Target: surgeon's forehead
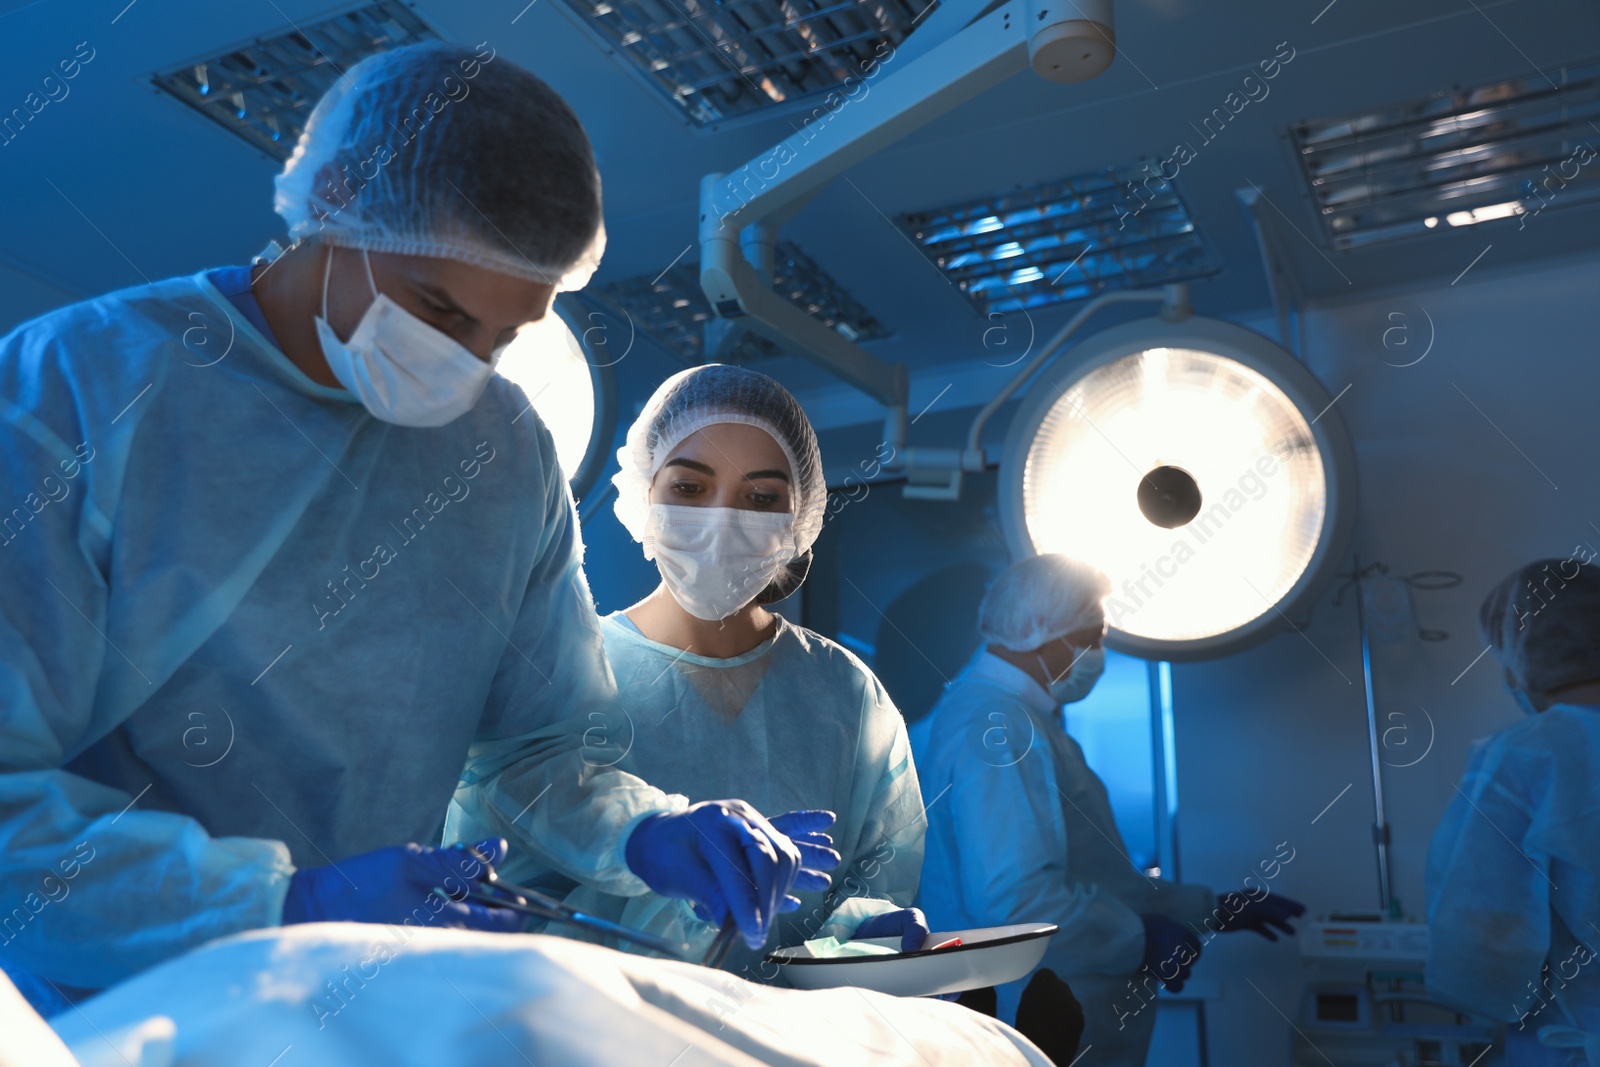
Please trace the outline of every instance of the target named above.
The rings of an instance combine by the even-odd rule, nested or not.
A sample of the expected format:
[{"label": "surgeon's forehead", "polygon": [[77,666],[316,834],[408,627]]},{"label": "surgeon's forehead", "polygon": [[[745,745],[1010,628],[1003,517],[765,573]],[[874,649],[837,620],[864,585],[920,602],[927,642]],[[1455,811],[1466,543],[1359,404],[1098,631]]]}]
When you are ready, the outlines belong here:
[{"label": "surgeon's forehead", "polygon": [[555,293],[554,285],[518,278],[483,267],[446,258],[421,256],[396,256],[402,274],[417,287],[446,296],[450,302],[482,323],[498,327],[515,326],[538,320],[548,313]]},{"label": "surgeon's forehead", "polygon": [[663,465],[668,465],[679,459],[691,459],[714,468],[718,471],[742,475],[759,471],[778,470],[792,479],[793,472],[782,448],[766,429],[745,423],[715,422],[699,428],[672,449]]}]

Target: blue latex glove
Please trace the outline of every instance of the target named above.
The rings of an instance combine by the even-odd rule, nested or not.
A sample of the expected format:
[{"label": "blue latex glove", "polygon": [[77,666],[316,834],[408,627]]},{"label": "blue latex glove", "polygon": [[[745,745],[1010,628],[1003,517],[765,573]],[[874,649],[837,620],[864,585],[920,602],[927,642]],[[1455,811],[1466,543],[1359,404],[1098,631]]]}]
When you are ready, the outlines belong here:
[{"label": "blue latex glove", "polygon": [[1222,932],[1253,931],[1271,941],[1279,939],[1273,928],[1292,936],[1297,932],[1289,920],[1305,913],[1306,909],[1302,903],[1280,894],[1271,894],[1258,900],[1243,893],[1227,893],[1219,902],[1231,916],[1222,928]]},{"label": "blue latex glove", "polygon": [[853,939],[863,939],[887,937],[897,935],[901,937],[900,952],[913,952],[921,950],[925,945],[930,933],[924,914],[917,908],[906,908],[873,916],[862,923],[853,934]]},{"label": "blue latex glove", "polygon": [[680,813],[658,813],[640,821],[627,840],[623,854],[629,869],[659,895],[694,901],[696,914],[706,920],[720,923],[732,916],[749,948],[759,950],[767,940],[772,923],[802,867],[799,848],[742,799],[701,802]]},{"label": "blue latex glove", "polygon": [[[483,872],[482,863],[464,848],[438,849],[411,844],[388,847],[350,857],[332,865],[298,869],[292,874],[283,910],[283,924],[340,920],[399,924],[409,918],[420,924],[498,932],[521,932],[526,921],[515,911],[462,901],[469,884]],[[504,839],[479,843],[474,847],[494,864],[503,860],[508,846]],[[431,894],[435,887],[444,889],[454,900],[443,900]]]},{"label": "blue latex glove", "polygon": [[1145,947],[1143,963],[1169,991],[1175,993],[1181,990],[1201,952],[1201,941],[1187,926],[1167,916],[1156,914],[1144,914],[1140,916],[1145,928]]},{"label": "blue latex glove", "polygon": [[[842,861],[841,855],[832,848],[832,837],[824,832],[836,822],[835,813],[826,810],[809,809],[790,812],[771,817],[769,821],[772,827],[789,838],[801,852],[801,867],[791,888],[795,892],[825,892],[831,887],[831,879],[825,872],[836,870]],[[791,894],[786,896],[777,910],[781,913],[797,910],[801,904],[800,898]]]}]

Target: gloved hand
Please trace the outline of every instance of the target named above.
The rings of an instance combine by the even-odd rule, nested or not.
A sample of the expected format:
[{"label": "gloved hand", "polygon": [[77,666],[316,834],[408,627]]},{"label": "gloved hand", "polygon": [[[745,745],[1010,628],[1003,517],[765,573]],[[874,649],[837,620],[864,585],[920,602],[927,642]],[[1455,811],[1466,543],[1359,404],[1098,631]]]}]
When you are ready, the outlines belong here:
[{"label": "gloved hand", "polygon": [[906,908],[875,915],[863,922],[852,935],[852,939],[878,938],[899,935],[901,939],[900,952],[914,952],[923,949],[929,935],[929,930],[924,914],[917,908]]},{"label": "gloved hand", "polygon": [[[826,810],[808,809],[788,812],[769,818],[771,826],[788,837],[800,851],[801,867],[791,888],[796,892],[825,892],[831,885],[831,879],[825,872],[835,870],[842,861],[841,855],[832,848],[832,837],[824,832],[836,822],[835,813]],[[797,910],[801,905],[799,898],[791,894],[785,896],[778,909],[779,913]]]},{"label": "gloved hand", "polygon": [[765,944],[774,918],[802,868],[800,848],[742,799],[701,802],[680,813],[658,813],[640,821],[624,846],[626,865],[655,893],[694,902],[696,914],[707,921],[723,922],[731,915],[750,949],[758,950]]},{"label": "gloved hand", "polygon": [[[526,921],[515,911],[463,901],[468,885],[483,871],[483,865],[467,849],[435,849],[412,843],[359,854],[327,866],[298,869],[292,874],[283,910],[283,924],[330,921],[400,923],[409,918],[437,926],[501,932],[521,932]],[[506,855],[507,843],[504,839],[482,842],[474,847],[493,863],[499,863]],[[444,901],[431,893],[437,886],[454,898]]]},{"label": "gloved hand", "polygon": [[1237,892],[1225,894],[1218,903],[1231,916],[1221,928],[1222,932],[1253,931],[1273,942],[1278,939],[1274,928],[1288,935],[1294,935],[1297,931],[1288,921],[1305,913],[1306,909],[1302,903],[1280,894],[1271,894],[1259,899]]},{"label": "gloved hand", "polygon": [[1143,963],[1171,993],[1180,992],[1201,952],[1201,943],[1196,935],[1185,925],[1167,916],[1158,914],[1141,914],[1145,930],[1145,947]]}]

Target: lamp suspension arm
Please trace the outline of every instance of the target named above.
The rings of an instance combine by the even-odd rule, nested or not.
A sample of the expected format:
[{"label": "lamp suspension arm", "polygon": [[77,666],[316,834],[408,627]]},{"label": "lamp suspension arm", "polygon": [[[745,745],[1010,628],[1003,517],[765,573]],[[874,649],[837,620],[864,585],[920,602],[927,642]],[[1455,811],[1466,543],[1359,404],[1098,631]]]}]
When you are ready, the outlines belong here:
[{"label": "lamp suspension arm", "polygon": [[717,316],[733,320],[822,366],[887,407],[886,435],[897,451],[904,446],[909,380],[905,364],[885,362],[839,334],[772,289],[769,278],[748,260],[769,256],[778,230],[807,200],[845,171],[910,133],[1027,68],[1029,64],[1028,20],[1023,17],[1025,0],[1009,0],[997,5],[980,0],[946,0],[947,7],[967,9],[970,23],[883,78],[878,73],[894,63],[894,52],[876,61],[855,89],[832,95],[824,112],[813,111],[800,131],[728,173],[709,173],[701,179],[699,221],[702,289]]},{"label": "lamp suspension arm", "polygon": [[[725,174],[702,181],[700,232],[703,239],[709,230],[736,231],[751,223],[767,221],[781,226],[795,202],[814,194],[841,174],[924,125],[1027,68],[1028,31],[1021,0],[1009,0],[886,76],[881,73],[896,62],[894,52],[871,62],[872,72],[857,78],[859,97],[836,91],[826,99],[840,102],[811,112],[798,132]],[[949,0],[977,12],[983,8],[972,0]]]},{"label": "lamp suspension arm", "polygon": [[1088,318],[1101,309],[1115,303],[1153,302],[1162,304],[1161,316],[1169,321],[1181,321],[1191,315],[1187,285],[1178,282],[1158,290],[1136,290],[1107,293],[1093,299],[1087,304],[1041,348],[1039,352],[980,410],[969,429],[962,465],[965,470],[976,471],[984,469],[985,459],[981,446],[981,436],[987,422],[1036,372],[1057,355],[1065,342]]}]

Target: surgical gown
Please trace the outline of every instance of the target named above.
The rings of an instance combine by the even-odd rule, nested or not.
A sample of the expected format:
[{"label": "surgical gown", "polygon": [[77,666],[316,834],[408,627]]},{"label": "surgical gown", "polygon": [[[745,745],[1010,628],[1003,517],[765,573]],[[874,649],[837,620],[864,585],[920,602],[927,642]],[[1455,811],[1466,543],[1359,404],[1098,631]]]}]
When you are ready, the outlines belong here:
[{"label": "surgical gown", "polygon": [[[876,677],[851,652],[778,616],[775,636],[749,652],[727,660],[703,657],[649,640],[620,612],[600,623],[628,722],[613,744],[624,766],[661,788],[695,801],[740,796],[768,816],[810,807],[833,810],[839,818],[830,832],[843,860],[829,893],[802,893],[800,910],[780,916],[767,950],[821,936],[849,936],[866,917],[911,905],[922,867],[924,822],[917,778],[902,718]],[[577,907],[689,943],[697,960],[716,934],[716,927],[696,919],[687,904],[650,894],[625,899],[580,886],[567,899]],[[771,981],[777,969],[737,941],[723,967],[749,980]],[[552,925],[548,932],[576,937],[574,929]]]},{"label": "surgical gown", "polygon": [[1600,1064],[1600,1055],[1585,1060],[1580,1052],[1540,1044],[1540,1037],[1580,1046],[1585,1034],[1591,1047],[1600,1049],[1600,828],[1600,706],[1557,705],[1475,743],[1462,780],[1434,835],[1425,872],[1431,935],[1426,975],[1430,991],[1448,1002],[1507,1023],[1506,1064]]},{"label": "surgical gown", "polygon": [[100,988],[220,935],[277,924],[291,871],[406,841],[438,844],[454,797],[453,832],[501,832],[542,865],[622,894],[644,891],[619,852],[635,820],[685,803],[582,755],[584,716],[615,699],[585,578],[575,514],[549,435],[519,389],[498,377],[470,413],[439,429],[405,428],[375,420],[348,392],[311,382],[201,274],[114,293],[31,321],[0,341],[0,699],[0,951],[10,963],[72,988]]},{"label": "surgical gown", "polygon": [[[928,717],[917,723],[915,756],[927,805],[927,855],[918,902],[934,930],[1048,921],[1060,926],[1041,965],[1068,981],[1086,1013],[1081,1048],[1093,1047],[1084,1065],[1142,1065],[1154,1023],[1154,1008],[1134,992],[1145,949],[1141,913],[1161,913],[1198,926],[1216,907],[1214,894],[1204,886],[1178,884],[1140,874],[1127,855],[1102,782],[1086,764],[1081,748],[1060,726],[1057,705],[1032,677],[1001,658],[980,650],[951,684]],[[999,988],[1001,1018],[1012,1022],[1025,979]]]}]

